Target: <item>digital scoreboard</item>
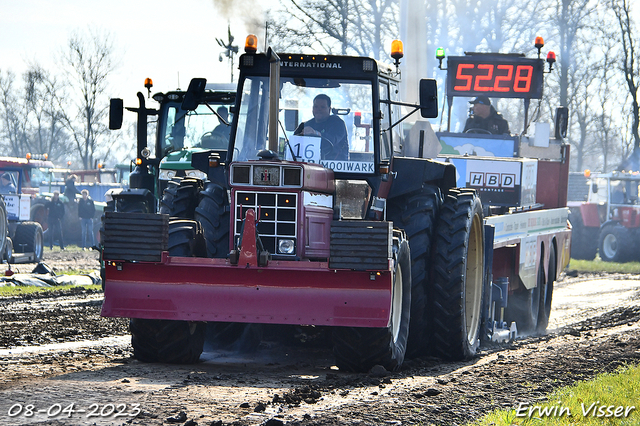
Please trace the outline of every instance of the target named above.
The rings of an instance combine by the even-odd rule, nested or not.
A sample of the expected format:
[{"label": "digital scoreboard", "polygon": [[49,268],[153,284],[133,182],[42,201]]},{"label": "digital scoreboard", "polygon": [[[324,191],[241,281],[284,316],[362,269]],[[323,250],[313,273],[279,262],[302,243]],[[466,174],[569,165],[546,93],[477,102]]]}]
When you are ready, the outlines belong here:
[{"label": "digital scoreboard", "polygon": [[543,86],[544,60],[528,58],[517,55],[500,55],[481,54],[477,55],[457,56],[448,57],[447,74],[447,96],[459,96],[474,97],[482,95],[499,98],[519,98],[542,99]]}]

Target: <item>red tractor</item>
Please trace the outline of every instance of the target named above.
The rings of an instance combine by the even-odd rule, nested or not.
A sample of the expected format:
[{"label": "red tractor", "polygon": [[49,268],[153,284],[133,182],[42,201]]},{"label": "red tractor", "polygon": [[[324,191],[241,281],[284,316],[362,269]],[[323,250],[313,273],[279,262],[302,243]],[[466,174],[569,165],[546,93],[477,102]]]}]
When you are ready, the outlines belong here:
[{"label": "red tractor", "polygon": [[576,259],[593,260],[598,252],[602,261],[613,262],[640,261],[640,256],[637,250],[637,242],[640,237],[640,202],[638,198],[638,190],[640,183],[640,174],[636,172],[589,173],[588,171],[584,173],[589,179],[587,183],[588,189],[587,201],[570,203],[571,213],[570,218],[573,229],[574,241],[572,247],[571,256]]},{"label": "red tractor", "polygon": [[[212,149],[192,154],[191,166],[207,174],[205,180],[186,177],[177,181],[177,194],[194,194],[163,199],[163,214],[154,214],[158,201],[142,179],[138,201],[115,199],[116,211],[105,213],[102,257],[105,263],[103,316],[129,317],[135,358],[148,362],[196,363],[203,349],[205,335],[221,345],[248,335],[258,342],[262,325],[310,326],[330,330],[337,365],[343,370],[366,371],[378,364],[393,371],[409,356],[430,354],[449,359],[464,359],[474,355],[482,339],[510,333],[501,315],[511,288],[517,288],[519,270],[525,277],[530,306],[537,314],[527,325],[544,329],[550,308],[553,277],[568,262],[569,233],[566,207],[532,213],[530,188],[517,189],[529,203],[507,218],[485,219],[483,204],[476,189],[458,187],[455,165],[428,158],[428,142],[440,145],[428,122],[421,120],[417,139],[407,138],[398,124],[417,111],[424,117],[437,117],[436,85],[434,80],[421,80],[418,106],[399,100],[401,44],[394,41],[395,68],[364,57],[256,52],[256,36],[250,36],[240,61],[240,75],[228,150]],[[312,128],[312,111],[325,106],[314,103],[323,96],[329,96],[331,121],[345,126],[337,134]],[[185,111],[201,106],[207,82],[194,78],[181,104]],[[563,174],[565,162],[555,161],[543,165],[528,161],[518,162]],[[146,129],[147,111],[142,104],[138,110],[139,128]],[[497,243],[504,255],[495,263],[493,253]],[[508,232],[524,220],[523,232]],[[401,107],[411,108],[404,116]],[[500,280],[491,278],[497,270]]]}]

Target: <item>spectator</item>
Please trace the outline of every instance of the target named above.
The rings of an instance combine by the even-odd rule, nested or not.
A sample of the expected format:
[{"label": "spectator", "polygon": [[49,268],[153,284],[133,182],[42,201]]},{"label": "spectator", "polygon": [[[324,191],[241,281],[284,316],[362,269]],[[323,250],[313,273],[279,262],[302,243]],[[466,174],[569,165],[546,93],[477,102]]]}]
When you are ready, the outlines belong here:
[{"label": "spectator", "polygon": [[12,181],[11,174],[7,172],[6,172],[1,175],[0,180],[0,193],[5,194],[16,194],[16,188]]},{"label": "spectator", "polygon": [[82,196],[78,203],[78,214],[81,223],[82,243],[82,248],[85,252],[87,248],[91,250],[94,245],[93,224],[93,218],[95,214],[95,208],[94,201],[89,197],[89,193],[87,189],[83,189],[81,192]]},{"label": "spectator", "polygon": [[62,227],[62,222],[65,212],[65,206],[59,198],[59,191],[54,191],[52,198],[45,205],[48,211],[48,228],[47,232],[50,237],[50,248],[52,251],[56,233],[59,237],[59,241],[61,250],[64,250],[64,245]]},{"label": "spectator", "polygon": [[65,182],[65,188],[63,193],[71,202],[75,202],[75,200],[76,194],[80,194],[75,185],[76,179],[77,181],[77,176],[74,174],[70,174],[67,178]]}]

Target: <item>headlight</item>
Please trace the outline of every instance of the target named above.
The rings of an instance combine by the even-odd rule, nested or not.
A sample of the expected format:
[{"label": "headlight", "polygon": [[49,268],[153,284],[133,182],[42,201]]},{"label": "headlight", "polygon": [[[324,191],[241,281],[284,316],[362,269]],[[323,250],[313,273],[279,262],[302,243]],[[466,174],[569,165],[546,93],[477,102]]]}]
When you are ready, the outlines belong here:
[{"label": "headlight", "polygon": [[278,242],[278,252],[281,254],[294,254],[295,246],[295,241],[292,239],[279,239]]},{"label": "headlight", "polygon": [[159,172],[159,179],[162,180],[169,180],[176,176],[176,172],[175,170],[171,170],[161,169]]},{"label": "headlight", "polygon": [[207,174],[199,170],[189,170],[187,171],[186,172],[186,176],[191,177],[199,178],[204,180],[205,179],[207,178]]}]

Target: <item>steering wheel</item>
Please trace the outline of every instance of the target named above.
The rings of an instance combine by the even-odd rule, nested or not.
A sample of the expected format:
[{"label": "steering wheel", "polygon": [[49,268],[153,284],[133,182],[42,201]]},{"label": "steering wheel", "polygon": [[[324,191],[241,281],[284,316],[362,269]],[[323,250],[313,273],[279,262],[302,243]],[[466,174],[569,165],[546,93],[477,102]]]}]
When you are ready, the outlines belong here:
[{"label": "steering wheel", "polygon": [[467,129],[464,133],[468,133],[485,134],[492,134],[491,132],[485,129],[477,128],[469,128],[471,129]]},{"label": "steering wheel", "polygon": [[330,140],[325,137],[321,137],[321,150],[320,148],[321,159],[324,159],[332,153],[334,149],[334,145],[333,144]]}]

